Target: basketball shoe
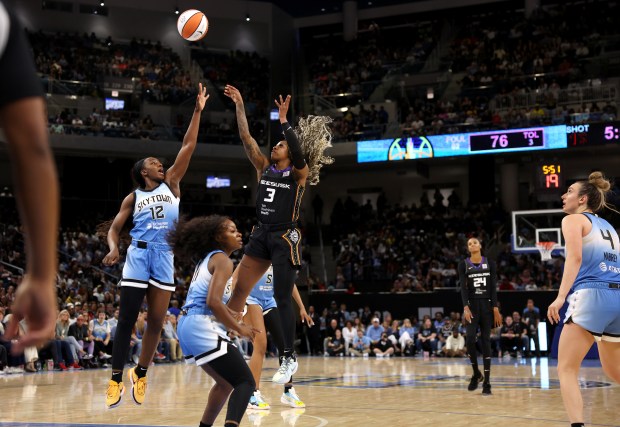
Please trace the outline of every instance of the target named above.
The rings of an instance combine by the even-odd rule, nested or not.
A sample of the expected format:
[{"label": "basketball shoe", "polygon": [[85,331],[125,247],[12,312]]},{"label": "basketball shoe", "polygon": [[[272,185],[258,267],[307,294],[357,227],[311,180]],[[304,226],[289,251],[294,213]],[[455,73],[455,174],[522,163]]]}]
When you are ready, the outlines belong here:
[{"label": "basketball shoe", "polygon": [[262,410],[268,410],[270,409],[270,405],[264,401],[261,394],[259,390],[256,390],[252,395],[248,403],[247,409]]},{"label": "basketball shoe", "polygon": [[281,399],[281,403],[285,404],[293,408],[305,408],[305,402],[301,401],[294,388],[292,386],[288,391],[282,394]]},{"label": "basketball shoe", "polygon": [[136,404],[140,405],[144,402],[147,384],[147,380],[146,376],[139,379],[135,371],[135,367],[128,370],[128,375],[131,381],[132,385],[131,391],[133,399]]},{"label": "basketball shoe", "polygon": [[281,363],[279,368],[273,376],[272,381],[278,384],[282,384],[283,385],[289,382],[291,377],[297,372],[298,367],[298,363],[294,355],[281,359]]},{"label": "basketball shoe", "polygon": [[483,375],[478,371],[477,373],[473,374],[469,383],[468,387],[468,391],[473,391],[477,389],[479,384],[479,383],[483,381]]},{"label": "basketball shoe", "polygon": [[118,383],[112,380],[109,380],[109,385],[106,394],[106,405],[108,409],[116,407],[121,401],[121,399],[125,391],[125,388],[122,382]]}]

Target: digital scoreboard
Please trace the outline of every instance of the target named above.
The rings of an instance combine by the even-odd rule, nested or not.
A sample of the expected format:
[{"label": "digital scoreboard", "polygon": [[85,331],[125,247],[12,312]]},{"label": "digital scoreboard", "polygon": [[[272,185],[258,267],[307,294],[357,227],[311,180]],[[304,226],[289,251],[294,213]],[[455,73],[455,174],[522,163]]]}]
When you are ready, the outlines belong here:
[{"label": "digital scoreboard", "polygon": [[559,149],[567,147],[567,137],[565,125],[530,128],[455,134],[421,136],[417,137],[364,141],[357,141],[357,163],[406,160],[439,157],[446,157],[482,154],[494,154],[514,152]]}]

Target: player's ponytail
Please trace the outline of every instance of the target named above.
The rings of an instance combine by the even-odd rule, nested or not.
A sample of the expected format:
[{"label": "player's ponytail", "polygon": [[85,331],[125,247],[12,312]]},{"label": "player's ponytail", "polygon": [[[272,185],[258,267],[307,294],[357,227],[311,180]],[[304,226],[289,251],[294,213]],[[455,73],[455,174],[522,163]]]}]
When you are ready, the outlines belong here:
[{"label": "player's ponytail", "polygon": [[319,172],[323,165],[334,163],[334,158],[324,155],[326,149],[332,146],[331,142],[332,136],[328,124],[332,122],[331,117],[310,115],[304,118],[300,118],[297,128],[295,130],[301,145],[303,154],[307,161],[309,169],[309,173],[307,181],[310,185],[315,185],[319,183]]},{"label": "player's ponytail", "polygon": [[581,181],[581,188],[578,196],[588,196],[587,206],[595,213],[600,211],[605,208],[616,211],[606,202],[607,194],[611,189],[611,184],[609,180],[605,178],[601,171],[595,171],[590,174],[587,181]]}]

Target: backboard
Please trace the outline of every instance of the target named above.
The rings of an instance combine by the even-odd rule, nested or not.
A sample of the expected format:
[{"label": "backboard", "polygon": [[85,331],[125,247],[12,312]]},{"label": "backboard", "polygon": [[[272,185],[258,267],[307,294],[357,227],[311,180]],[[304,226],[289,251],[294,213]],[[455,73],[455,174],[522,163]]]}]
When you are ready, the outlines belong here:
[{"label": "backboard", "polygon": [[561,232],[561,221],[567,215],[560,209],[552,209],[550,210],[539,210],[517,211],[512,211],[512,227],[511,244],[513,253],[539,253],[535,242],[550,241],[559,243],[552,255],[564,255],[565,242]]}]

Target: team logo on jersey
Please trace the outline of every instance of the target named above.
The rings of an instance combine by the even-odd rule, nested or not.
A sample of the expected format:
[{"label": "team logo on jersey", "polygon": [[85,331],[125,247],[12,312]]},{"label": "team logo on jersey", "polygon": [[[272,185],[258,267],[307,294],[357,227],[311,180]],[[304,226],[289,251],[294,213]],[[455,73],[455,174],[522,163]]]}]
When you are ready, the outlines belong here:
[{"label": "team logo on jersey", "polygon": [[295,229],[291,229],[287,234],[289,235],[287,236],[290,241],[295,244],[299,241],[300,237],[299,232]]},{"label": "team logo on jersey", "polygon": [[607,271],[607,267],[606,263],[602,262],[599,264],[599,268],[604,272]]}]

